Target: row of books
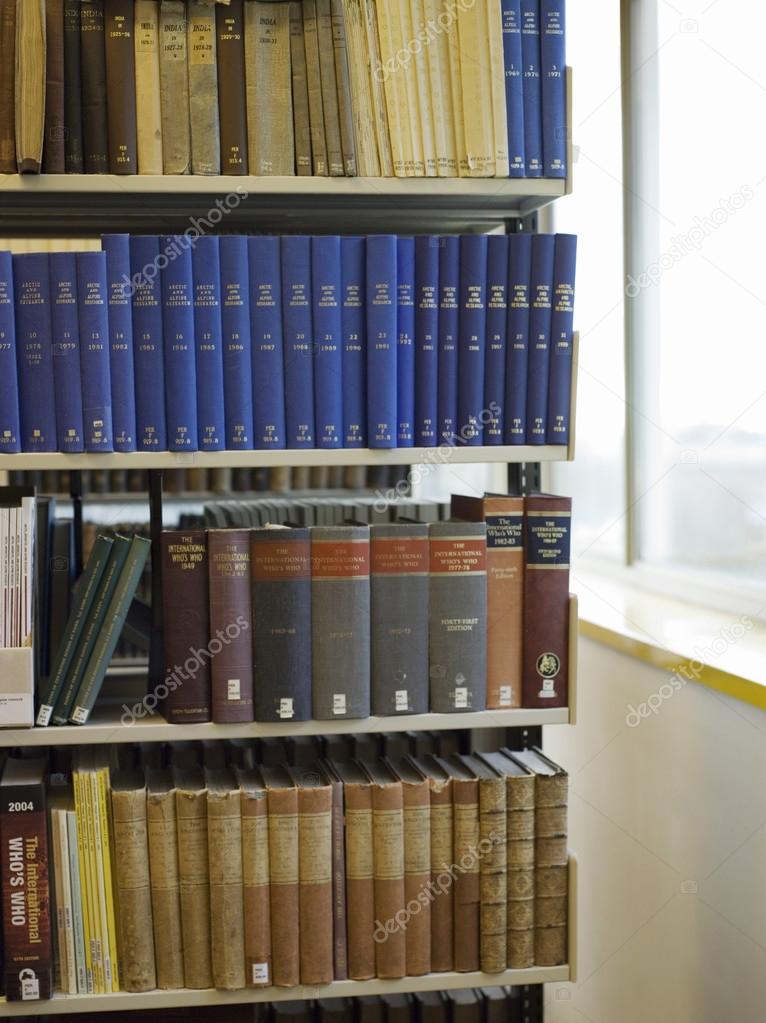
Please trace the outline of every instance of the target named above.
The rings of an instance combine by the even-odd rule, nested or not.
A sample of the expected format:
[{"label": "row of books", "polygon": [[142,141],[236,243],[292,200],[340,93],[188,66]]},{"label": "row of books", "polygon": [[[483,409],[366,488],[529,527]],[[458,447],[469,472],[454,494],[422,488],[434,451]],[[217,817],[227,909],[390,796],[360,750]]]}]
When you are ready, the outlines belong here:
[{"label": "row of books", "polygon": [[573,366],[573,316],[576,237],[572,235],[369,236],[199,237],[105,235],[102,252],[0,255],[0,419],[0,452],[215,451],[249,449],[434,447],[438,445],[568,444],[570,433],[570,397]]},{"label": "row of books", "polygon": [[[447,971],[501,973],[507,969],[565,964],[568,950],[567,773],[537,750],[434,757],[315,762],[307,769],[257,765],[247,749],[240,750],[241,767],[201,767],[186,750],[171,768],[121,769],[116,748],[94,747],[76,750],[70,776],[50,785],[47,758],[7,759],[0,784],[0,869],[20,898],[7,901],[3,918],[6,996],[21,999],[32,974],[39,998],[50,997],[54,986],[52,933],[55,923],[62,990],[79,994],[183,988],[231,990],[328,984],[337,979],[391,979]],[[46,802],[50,811],[50,853],[46,833]]]},{"label": "row of books", "polygon": [[62,173],[384,176],[567,177],[567,148],[564,0],[480,0],[457,4],[444,0],[404,0],[386,4],[365,0],[309,0],[279,4],[242,0],[187,0],[27,0],[1,0],[0,17],[0,171]]},{"label": "row of books", "polygon": [[34,597],[34,567],[33,556],[35,527],[35,503],[34,492],[26,488],[2,487],[0,491],[0,649],[15,649],[31,646]]}]

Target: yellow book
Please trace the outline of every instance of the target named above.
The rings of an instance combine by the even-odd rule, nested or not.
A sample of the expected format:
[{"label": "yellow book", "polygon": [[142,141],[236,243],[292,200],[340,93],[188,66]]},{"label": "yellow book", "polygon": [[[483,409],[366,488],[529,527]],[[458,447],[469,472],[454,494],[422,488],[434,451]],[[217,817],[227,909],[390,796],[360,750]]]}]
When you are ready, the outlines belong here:
[{"label": "yellow book", "polygon": [[95,946],[95,938],[90,888],[90,873],[86,817],[83,793],[83,780],[81,771],[78,767],[72,772],[79,852],[79,865],[86,967],[86,978],[88,994],[97,993],[96,973],[94,952]]},{"label": "yellow book", "polygon": [[396,56],[395,15],[392,2],[380,2],[375,5],[377,20],[380,55],[380,62],[377,68],[373,68],[373,72],[383,84],[385,95],[395,176],[414,176],[414,168],[411,137],[406,122],[402,119],[406,112],[406,90],[403,78],[400,74]]},{"label": "yellow book", "polygon": [[469,176],[480,177],[494,176],[495,170],[494,137],[492,114],[492,98],[489,51],[487,35],[488,23],[487,7],[489,0],[475,0],[470,7],[461,6],[458,11],[458,31],[465,139]]},{"label": "yellow book", "polygon": [[492,110],[495,168],[494,172],[496,177],[508,177],[510,172],[505,80],[505,65],[503,45],[502,0],[487,0],[487,17],[488,47],[490,63],[490,84],[492,100]]},{"label": "yellow book", "polygon": [[371,177],[380,176],[381,172],[379,159],[367,52],[366,29],[361,0],[343,0],[351,91],[353,98],[352,110],[356,149],[360,176]]},{"label": "yellow book", "polygon": [[88,775],[90,802],[94,840],[95,865],[96,869],[95,877],[99,914],[101,943],[105,993],[111,993],[113,988],[112,951],[109,939],[109,932],[104,859],[104,849],[98,791],[99,785],[98,770],[95,765],[90,768]]},{"label": "yellow book", "polygon": [[416,86],[417,106],[419,112],[420,128],[426,176],[438,176],[438,166],[431,84],[430,80],[428,51],[431,45],[430,36],[427,30],[424,0],[410,0],[410,48],[412,52],[411,63]]},{"label": "yellow book", "polygon": [[88,759],[84,766],[82,776],[82,788],[86,830],[86,838],[88,845],[89,892],[94,940],[94,981],[96,985],[96,993],[103,994],[107,992],[105,965],[105,951],[106,935],[100,893],[96,830],[91,774],[92,750],[88,750]]},{"label": "yellow book", "polygon": [[112,992],[120,991],[118,957],[117,927],[114,873],[112,866],[113,830],[111,811],[111,793],[109,767],[104,763],[100,763],[97,770],[97,783],[98,811],[100,823],[103,865],[103,878],[105,895],[108,938],[111,960],[111,976]]},{"label": "yellow book", "polygon": [[465,134],[463,92],[461,73],[460,46],[457,17],[454,7],[450,7],[450,0],[441,0],[441,18],[445,19],[449,61],[449,75],[450,79],[456,151],[458,162],[458,171],[460,176],[466,176],[469,172]]},{"label": "yellow book", "polygon": [[404,135],[409,135],[411,145],[414,176],[425,176],[426,172],[424,147],[421,123],[421,108],[418,94],[417,75],[415,60],[416,43],[411,15],[410,0],[393,0],[392,5],[394,9],[392,21],[394,44],[397,57],[397,74],[403,83],[399,90],[400,98],[404,103],[400,116]]},{"label": "yellow book", "polygon": [[450,77],[450,61],[448,36],[442,27],[439,20],[442,9],[442,0],[424,0],[425,32],[429,41],[427,47],[427,58],[438,175],[442,177],[453,177],[458,175],[458,166],[451,84]]},{"label": "yellow book", "polygon": [[[361,7],[366,47],[367,72],[369,81],[374,126],[377,142],[378,157],[380,162],[380,174],[384,177],[395,176],[395,172],[384,85],[381,72],[382,66],[376,14],[374,0],[361,0]],[[402,176],[404,172],[403,165],[401,171]]]}]

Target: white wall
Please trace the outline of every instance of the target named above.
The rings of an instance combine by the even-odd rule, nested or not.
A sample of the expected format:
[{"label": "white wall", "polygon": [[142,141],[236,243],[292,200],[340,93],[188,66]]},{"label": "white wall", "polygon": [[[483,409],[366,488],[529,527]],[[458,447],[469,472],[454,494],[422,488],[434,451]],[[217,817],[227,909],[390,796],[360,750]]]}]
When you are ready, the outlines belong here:
[{"label": "white wall", "polygon": [[579,859],[579,983],[547,986],[546,1023],[763,1023],[766,1019],[766,713],[691,682],[664,701],[657,714],[631,728],[625,723],[629,704],[637,706],[669,680],[667,674],[586,639],[580,645],[578,726],[546,728],[545,750],[570,770],[570,845]]}]

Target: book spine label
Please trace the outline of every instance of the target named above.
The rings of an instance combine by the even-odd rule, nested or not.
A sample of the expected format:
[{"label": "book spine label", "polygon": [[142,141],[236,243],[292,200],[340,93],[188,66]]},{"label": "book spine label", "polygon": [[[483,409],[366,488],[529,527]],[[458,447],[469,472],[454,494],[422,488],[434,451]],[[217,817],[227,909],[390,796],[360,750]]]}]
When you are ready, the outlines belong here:
[{"label": "book spine label", "polygon": [[559,234],[555,236],[554,269],[551,322],[549,386],[547,416],[546,443],[568,445],[570,436],[570,414],[573,361],[573,338],[576,253],[577,239],[575,235]]},{"label": "book spine label", "polygon": [[369,444],[370,448],[392,448],[397,446],[397,336],[397,238],[391,235],[369,236],[367,242],[367,287],[368,371],[368,424]]},{"label": "book spine label", "polygon": [[420,447],[432,447],[436,445],[438,436],[438,358],[439,316],[439,250],[438,239],[434,236],[419,236],[415,243],[415,269],[416,273],[415,312],[415,446]]},{"label": "book spine label", "polygon": [[252,590],[254,625],[254,656],[258,682],[255,697],[255,720],[260,721],[307,721],[311,716],[311,550],[308,529],[254,531],[252,535]]},{"label": "book spine label", "polygon": [[56,431],[55,412],[50,397],[55,394],[51,336],[50,288],[48,254],[19,254],[13,257],[14,285],[22,451],[31,452],[52,452],[56,450]]},{"label": "book spine label", "polygon": [[76,454],[84,450],[83,412],[80,357],[80,332],[78,312],[77,261],[74,253],[50,253],[51,319],[58,451]]},{"label": "book spine label", "polygon": [[345,843],[348,943],[348,977],[353,980],[366,980],[375,977],[375,942],[373,937],[375,926],[372,788],[367,784],[345,784],[343,788],[345,804]]},{"label": "book spine label", "polygon": [[221,161],[216,26],[215,6],[203,0],[191,0],[188,4],[188,35],[187,39],[188,59],[191,148],[191,169],[193,174],[220,175]]},{"label": "book spine label", "polygon": [[83,424],[85,451],[113,451],[108,308],[106,255],[102,252],[77,253],[77,282],[80,334],[80,350]]},{"label": "book spine label", "polygon": [[506,385],[504,438],[507,445],[522,445],[526,443],[527,384],[529,352],[529,321],[531,262],[531,234],[517,234],[509,236],[509,276],[507,300],[508,304]]},{"label": "book spine label", "polygon": [[107,108],[106,81],[104,0],[82,0],[80,7],[82,97],[84,166],[86,173],[107,173],[109,168],[108,159]]},{"label": "book spine label", "polygon": [[136,86],[137,135],[137,166],[139,174],[158,175],[163,173],[162,128],[159,26],[159,0],[136,0],[135,9],[134,42]]},{"label": "book spine label", "polygon": [[397,325],[396,365],[397,385],[397,447],[411,447],[415,445],[415,426],[416,418],[415,395],[415,365],[416,361],[415,346],[416,321],[415,306],[415,239],[411,237],[398,237],[396,241],[397,251],[397,263],[396,267]]},{"label": "book spine label", "polygon": [[428,892],[431,876],[431,847],[430,795],[427,779],[416,783],[403,782],[403,810],[405,897],[408,906],[413,900],[422,907],[408,922],[405,934],[406,958],[406,972],[408,976],[423,976],[431,971],[431,904],[429,900],[422,901],[421,892]]},{"label": "book spine label", "polygon": [[167,263],[162,270],[163,333],[164,341],[168,451],[196,451],[198,447],[198,429],[197,425],[194,312],[193,305],[193,276],[191,252],[186,239],[180,236],[162,236],[159,245]]},{"label": "book spine label", "polygon": [[507,311],[508,267],[508,240],[506,236],[493,235],[488,238],[488,254],[486,346],[484,394],[484,404],[486,411],[486,421],[484,429],[484,445],[503,445],[505,418],[505,378],[507,357]]},{"label": "book spine label", "polygon": [[345,172],[341,135],[338,91],[335,64],[331,0],[316,0],[317,34],[324,126],[327,149],[328,171],[331,176],[343,176]]},{"label": "book spine label", "polygon": [[546,438],[553,290],[555,235],[533,235],[531,246],[531,266],[530,289],[528,377],[527,382],[527,422],[526,427],[528,444],[545,444]]},{"label": "book spine label", "polygon": [[479,828],[479,803],[478,780],[467,780],[453,779],[454,860],[461,868],[454,881],[454,916],[456,925],[454,933],[454,967],[457,972],[471,972],[479,970],[480,914],[480,892],[478,848],[480,839]]},{"label": "book spine label", "polygon": [[285,449],[284,371],[281,296],[280,241],[278,237],[257,236],[249,238],[249,259],[254,421],[254,444],[256,449],[272,450]]},{"label": "book spine label", "polygon": [[64,48],[64,0],[47,0],[45,7],[46,65],[44,147],[42,173],[65,174]]},{"label": "book spine label", "polygon": [[565,0],[540,0],[540,27],[542,116],[543,173],[546,177],[565,178],[567,173],[566,158],[567,150],[566,94],[565,45]]},{"label": "book spine label", "polygon": [[268,789],[268,818],[271,906],[273,985],[285,987],[297,986],[300,980],[300,957],[299,926],[300,916],[299,877],[300,851],[298,813],[298,794],[295,788],[283,789]]},{"label": "book spine label", "polygon": [[251,793],[243,789],[241,793],[243,892],[246,985],[253,988],[267,986],[272,982],[269,836],[266,791]]},{"label": "book spine label", "polygon": [[523,94],[526,177],[539,177],[543,175],[542,103],[540,28],[540,0],[521,0],[521,36],[523,71],[522,86]]},{"label": "book spine label", "polygon": [[291,77],[294,126],[295,166],[298,176],[312,175],[312,160],[308,84],[303,20],[302,3],[292,1],[289,5],[290,48]]},{"label": "book spine label", "polygon": [[438,385],[437,405],[438,409],[438,443],[454,444],[457,434],[458,404],[458,358],[460,269],[459,254],[460,239],[454,235],[440,238],[440,256],[439,275],[440,285],[439,318]]},{"label": "book spine label", "polygon": [[430,850],[431,890],[434,898],[431,907],[431,971],[436,972],[452,971],[454,967],[453,938],[454,920],[454,884],[450,872],[456,862],[454,852],[452,789],[451,779],[439,780],[431,778],[429,787],[430,795]]},{"label": "book spine label", "polygon": [[165,711],[168,720],[172,723],[195,723],[211,721],[210,658],[208,654],[209,633],[209,588],[207,539],[204,531],[164,531],[161,536],[163,610],[163,632],[165,683],[169,691]]},{"label": "book spine label", "polygon": [[186,4],[181,0],[161,0],[159,29],[160,45],[160,79],[163,155],[163,169],[165,174],[185,174],[190,172],[191,152],[189,102],[189,78],[188,69]]},{"label": "book spine label", "polygon": [[317,447],[330,449],[342,447],[343,425],[341,276],[340,238],[336,236],[317,236],[312,239],[312,279],[315,355],[315,406]]},{"label": "book spine label", "polygon": [[521,0],[502,0],[502,19],[508,146],[510,177],[524,177],[526,172],[524,133],[523,66],[522,59],[521,26]]},{"label": "book spine label", "polygon": [[347,28],[344,15],[343,0],[331,0],[331,19],[339,115],[340,130],[345,176],[357,176],[357,159],[354,130],[354,126],[347,40]]},{"label": "book spine label", "polygon": [[315,448],[314,357],[314,339],[312,319],[311,258],[311,239],[304,236],[283,236],[281,241],[282,299],[285,361],[284,366],[285,388],[285,409],[287,446],[294,449]]},{"label": "book spine label", "polygon": [[177,848],[179,887],[183,943],[184,986],[188,988],[207,988],[213,986],[211,932],[210,876],[208,842],[208,823],[206,793],[204,789],[187,791],[179,789],[176,793]]},{"label": "book spine label", "polygon": [[21,434],[17,362],[16,323],[14,300],[13,265],[11,253],[7,251],[0,251],[0,453],[5,454],[21,452]]},{"label": "book spine label", "polygon": [[318,29],[316,0],[302,0],[305,55],[306,59],[311,141],[311,146],[313,161],[313,171],[315,176],[327,176],[329,172],[322,99],[322,87],[320,67]]},{"label": "book spine label", "polygon": [[[15,62],[16,16],[17,0],[0,0],[0,173],[16,173],[15,104]],[[79,40],[79,7],[77,13],[77,31]]]},{"label": "book spine label", "polygon": [[243,895],[242,828],[239,790],[233,788],[224,792],[208,792],[208,837],[210,876],[211,953],[214,985],[218,990],[239,990],[246,986]]},{"label": "book spine label", "polygon": [[115,878],[119,909],[120,952],[124,965],[120,981],[125,991],[142,992],[155,989],[157,984],[154,947],[152,936],[152,916],[146,810],[146,789],[142,787],[131,790],[112,791],[112,810],[115,860]]},{"label": "book spine label", "polygon": [[217,47],[221,150],[221,172],[226,175],[248,175],[248,161],[244,42],[245,38],[243,0],[233,0],[228,6],[216,5]]},{"label": "book spine label", "polygon": [[129,291],[131,296],[136,406],[136,434],[138,451],[167,451],[167,434],[165,404],[165,384],[161,290],[159,275],[159,244],[157,236],[131,236],[130,243],[131,278]]},{"label": "book spine label", "polygon": [[223,338],[223,359],[226,450],[253,450],[253,440],[252,343],[250,329],[250,299],[247,238],[243,236],[223,236],[220,240],[221,284],[221,311]]},{"label": "book spine label", "polygon": [[196,361],[198,450],[215,452],[225,450],[226,445],[221,314],[221,283],[219,239],[213,235],[197,239],[192,257]]},{"label": "book spine label", "polygon": [[216,637],[222,648],[213,658],[211,671],[213,720],[219,723],[253,721],[253,667],[251,631],[250,540],[247,530],[211,530],[208,534],[210,593],[210,635]]},{"label": "book spine label", "polygon": [[106,254],[111,393],[114,447],[117,452],[132,452],[136,450],[136,406],[133,337],[130,289],[130,237],[126,234],[102,236],[102,248]]},{"label": "book spine label", "polygon": [[[291,55],[291,28],[289,4],[274,5],[257,2],[247,2],[244,9],[245,29],[245,63],[249,160],[250,172],[255,175],[293,175],[295,171],[295,150],[293,128]],[[265,94],[269,97],[268,103],[262,102]]]},{"label": "book spine label", "polygon": [[341,241],[342,301],[342,328],[343,350],[342,369],[343,391],[343,447],[348,448],[367,448],[367,348],[365,302],[366,284],[366,244],[364,238],[344,237]]},{"label": "book spine label", "polygon": [[373,814],[373,841],[376,975],[381,979],[394,979],[406,976],[406,930],[396,923],[405,909],[403,793],[401,783],[384,785],[374,784],[372,788]]},{"label": "book spine label", "polygon": [[147,798],[147,815],[148,849],[151,883],[152,910],[157,978],[157,987],[165,990],[184,987],[183,941],[179,881],[178,837],[174,789],[155,794],[150,792]]},{"label": "book spine label", "polygon": [[135,55],[134,38],[134,0],[105,0],[105,42],[109,159],[109,172],[115,174],[133,174],[137,172],[137,137]]},{"label": "book spine label", "polygon": [[463,235],[460,240],[460,299],[459,322],[459,351],[458,436],[462,442],[470,446],[479,446],[483,443],[486,412],[484,401],[484,389],[486,338],[487,235]]},{"label": "book spine label", "polygon": [[[304,938],[300,943],[300,984],[328,984],[334,979],[333,944],[332,805],[332,787],[327,785],[320,787],[299,787],[298,794],[300,914],[299,929]],[[310,940],[305,940],[306,935],[311,935]]]}]

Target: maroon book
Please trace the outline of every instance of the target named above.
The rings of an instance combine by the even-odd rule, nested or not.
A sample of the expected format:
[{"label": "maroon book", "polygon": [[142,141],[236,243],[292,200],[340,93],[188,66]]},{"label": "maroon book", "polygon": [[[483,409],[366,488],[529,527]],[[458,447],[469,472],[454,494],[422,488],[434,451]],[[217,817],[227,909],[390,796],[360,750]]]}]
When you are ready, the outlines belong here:
[{"label": "maroon book", "polygon": [[63,0],[46,0],[46,83],[45,106],[45,128],[42,169],[43,173],[60,174],[65,173],[65,127],[64,104],[64,7]]},{"label": "maroon book", "polygon": [[253,721],[253,676],[252,621],[250,570],[250,534],[249,530],[223,529],[208,531],[209,590],[210,594],[210,641],[213,721],[220,723]]},{"label": "maroon book", "polygon": [[220,123],[221,173],[225,175],[248,175],[248,142],[247,129],[244,42],[244,15],[243,0],[232,0],[229,5],[216,4],[217,54]]}]

